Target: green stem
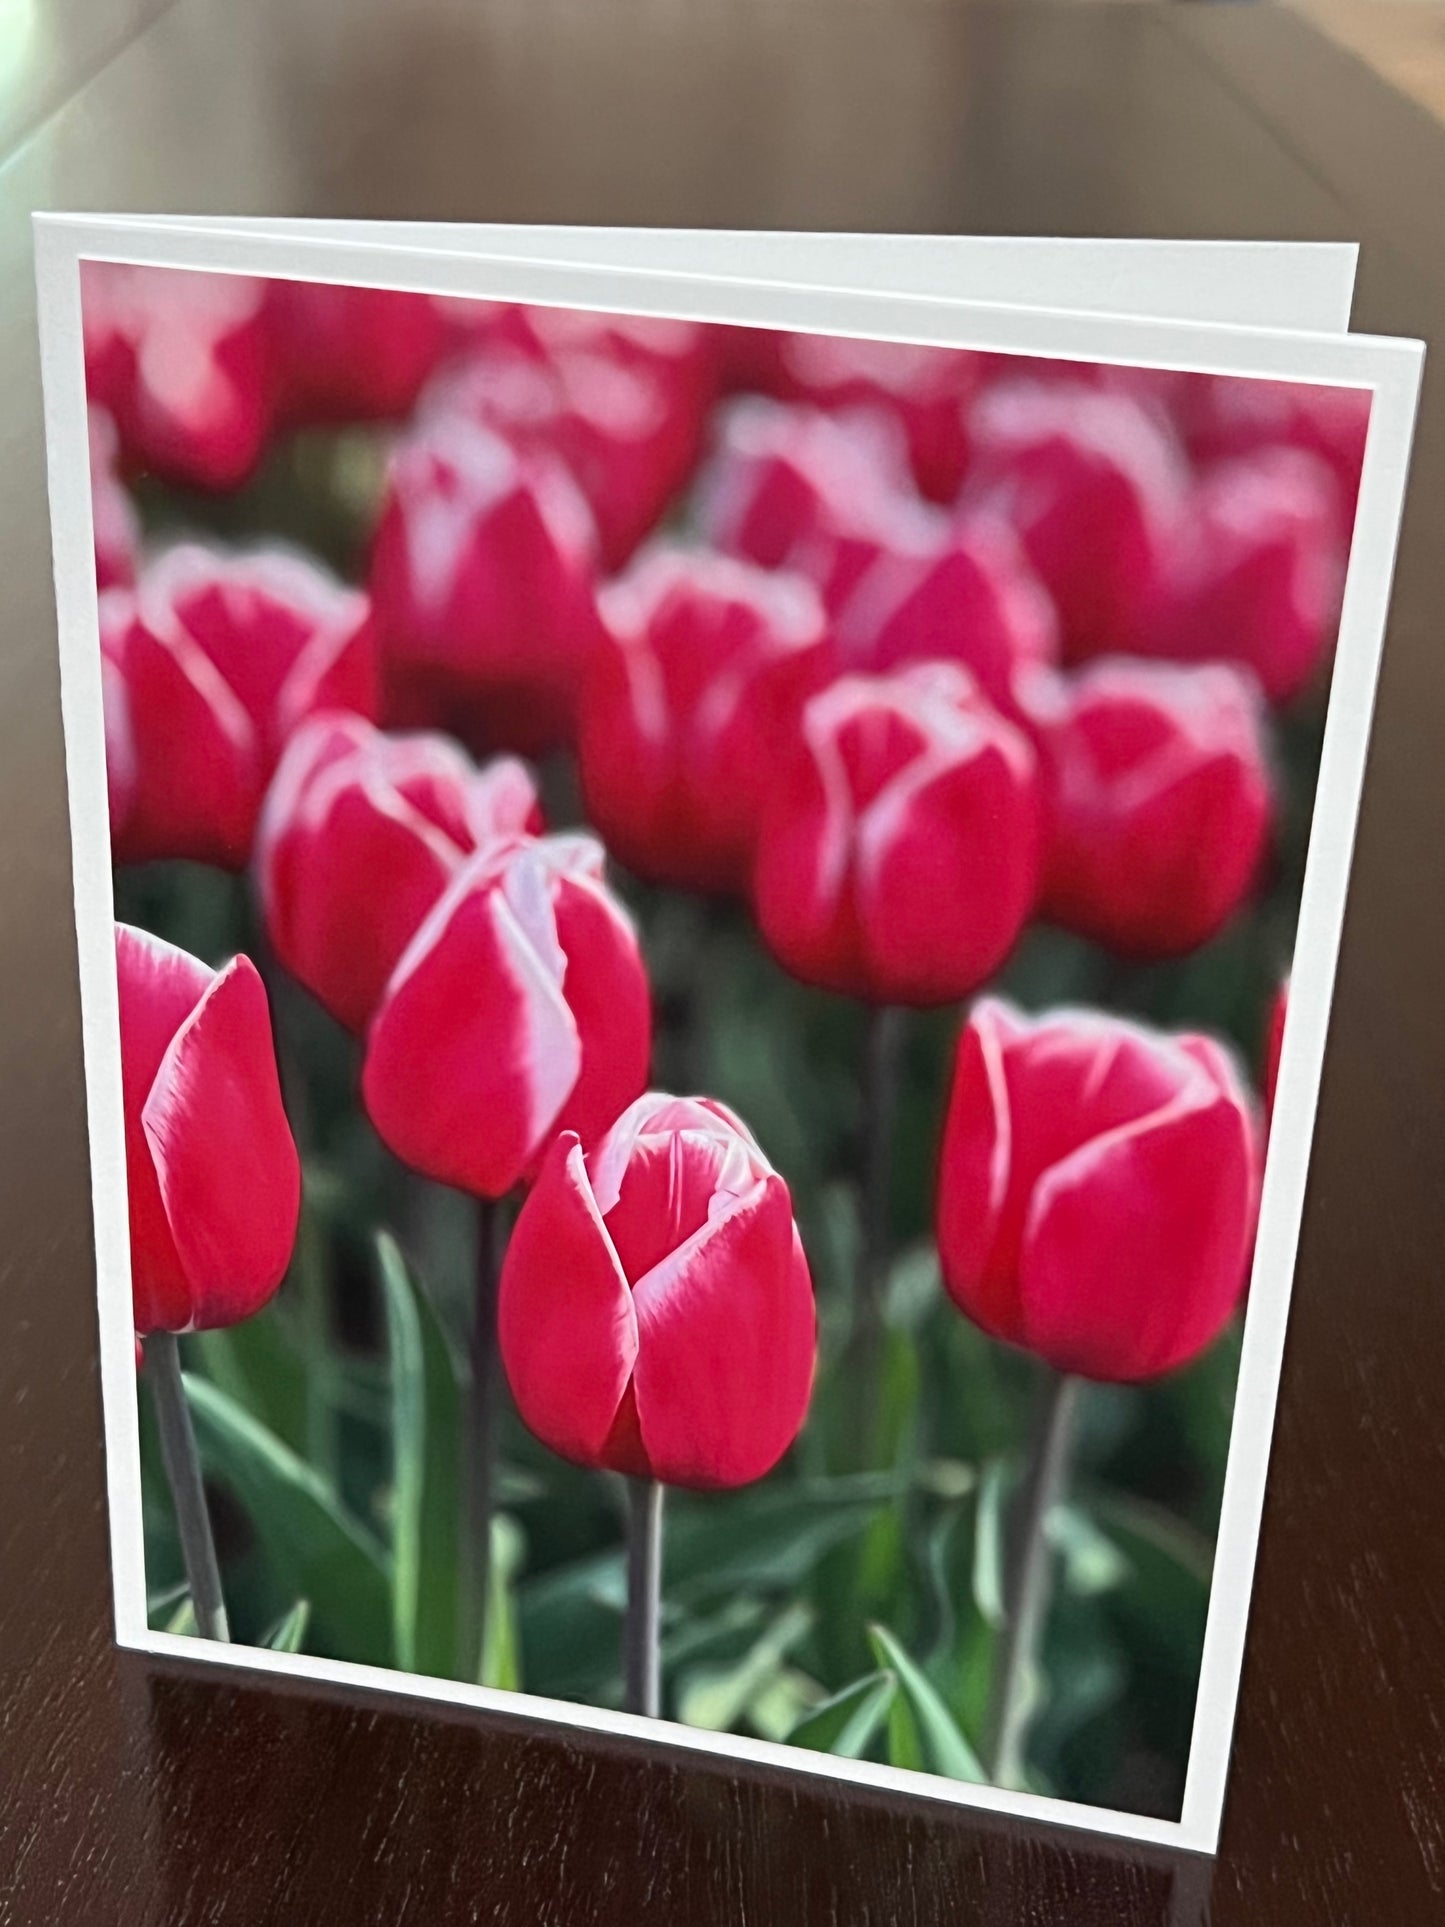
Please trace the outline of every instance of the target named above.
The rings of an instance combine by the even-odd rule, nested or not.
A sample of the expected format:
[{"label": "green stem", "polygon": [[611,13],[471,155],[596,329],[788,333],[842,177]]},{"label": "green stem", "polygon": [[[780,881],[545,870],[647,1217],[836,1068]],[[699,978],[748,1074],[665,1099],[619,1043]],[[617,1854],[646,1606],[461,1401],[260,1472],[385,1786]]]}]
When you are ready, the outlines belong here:
[{"label": "green stem", "polygon": [[498,1388],[497,1298],[500,1268],[498,1247],[503,1213],[497,1201],[478,1200],[476,1266],[469,1354],[470,1372],[463,1405],[463,1460],[461,1478],[459,1639],[470,1679],[482,1680],[490,1579],[491,1523],[493,1496]]},{"label": "green stem", "polygon": [[624,1625],[624,1710],[655,1719],[660,1714],[660,1622],[663,1496],[665,1488],[657,1481],[646,1479],[627,1480],[627,1604]]},{"label": "green stem", "polygon": [[890,1205],[892,1153],[905,1014],[901,1006],[868,1006],[860,1076],[861,1122],[858,1151],[858,1246],[851,1341],[851,1376],[854,1389],[854,1434],[866,1465],[870,1460],[879,1388],[880,1358],[884,1338],[887,1282],[890,1258]]},{"label": "green stem", "polygon": [[202,1638],[226,1642],[230,1638],[216,1554],[192,1424],[181,1373],[177,1338],[174,1333],[160,1331],[150,1334],[145,1341],[145,1360],[156,1412],[162,1460],[172,1498],[179,1540],[197,1627]]},{"label": "green stem", "polygon": [[1034,1684],[1051,1601],[1055,1557],[1048,1536],[1049,1520],[1065,1493],[1082,1381],[1046,1368],[1024,1482],[1017,1499],[1010,1533],[1004,1620],[995,1661],[990,1720],[991,1735],[990,1770],[995,1785],[1021,1788],[1029,1730],[1034,1710]]}]

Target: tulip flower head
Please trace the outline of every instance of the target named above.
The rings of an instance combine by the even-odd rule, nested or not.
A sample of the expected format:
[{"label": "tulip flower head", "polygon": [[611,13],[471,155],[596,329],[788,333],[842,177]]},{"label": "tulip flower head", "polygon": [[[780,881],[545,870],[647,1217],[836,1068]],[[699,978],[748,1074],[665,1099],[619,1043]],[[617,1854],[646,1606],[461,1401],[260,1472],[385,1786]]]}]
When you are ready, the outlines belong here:
[{"label": "tulip flower head", "polygon": [[754,903],[763,938],[785,968],[806,982],[878,1003],[926,1005],[951,1001],[976,988],[1004,961],[1035,903],[1040,875],[1042,822],[1034,756],[1025,738],[985,702],[964,670],[928,664],[885,677],[845,676],[804,706],[797,743],[780,768],[763,815],[754,874]]},{"label": "tulip flower head", "polygon": [[246,276],[87,261],[82,268],[82,307],[88,396],[113,414],[127,460],[179,485],[221,490],[239,486],[255,468],[271,431],[275,411],[276,387],[264,282]]},{"label": "tulip flower head", "polygon": [[277,1289],[290,1260],[300,1213],[300,1164],[282,1103],[266,993],[253,963],[238,956],[219,972],[143,931],[119,924],[116,933],[124,1117],[135,1329],[139,1335],[231,1325],[260,1309]]},{"label": "tulip flower head", "polygon": [[1280,986],[1271,1004],[1265,1042],[1264,1088],[1267,1119],[1272,1117],[1275,1101],[1289,999],[1289,982],[1287,978]]},{"label": "tulip flower head", "polygon": [[783,331],[777,338],[776,391],[830,410],[869,411],[892,418],[902,431],[916,485],[926,497],[943,504],[954,500],[964,476],[967,457],[967,409],[984,371],[983,358],[964,349]]},{"label": "tulip flower head", "polygon": [[597,533],[586,501],[560,460],[536,450],[519,450],[488,428],[457,413],[427,415],[394,450],[371,561],[370,586],[376,609],[389,711],[398,721],[438,723],[488,746],[535,754],[571,740],[578,697],[598,635],[594,591]]},{"label": "tulip flower head", "polygon": [[697,489],[697,517],[709,541],[764,568],[797,568],[817,582],[830,603],[851,582],[861,561],[872,558],[884,537],[928,513],[914,497],[903,448],[885,417],[839,418],[821,411],[747,396],[729,406],[718,425],[715,452]]},{"label": "tulip flower head", "polygon": [[703,1489],[740,1486],[768,1473],[797,1436],[806,1414],[815,1362],[816,1318],[810,1275],[793,1216],[789,1192],[738,1118],[713,1100],[650,1093],[633,1104],[588,1154],[571,1132],[558,1137],[520,1214],[503,1264],[499,1301],[499,1340],[509,1382],[523,1420],[551,1449],[581,1465]]},{"label": "tulip flower head", "polygon": [[1202,478],[1168,548],[1166,565],[1142,614],[1132,646],[1143,654],[1187,661],[1228,660],[1249,666],[1274,702],[1285,702],[1306,686],[1327,651],[1338,614],[1344,575],[1344,549],[1335,529],[1335,486],[1320,458],[1288,447],[1218,464]]},{"label": "tulip flower head", "polygon": [[285,551],[227,553],[186,543],[163,554],[145,573],[136,592],[112,591],[101,598],[101,645],[126,693],[136,769],[134,802],[114,847],[118,862],[185,856],[235,870],[247,864],[260,804],[285,741],[300,721],[320,708],[376,713],[374,646],[367,597],[338,583],[316,564]]},{"label": "tulip flower head", "polygon": [[663,516],[696,461],[703,419],[689,404],[688,392],[671,384],[645,361],[625,361],[592,347],[524,348],[494,342],[439,382],[423,406],[440,414],[459,413],[497,431],[513,446],[536,450],[560,460],[583,493],[595,520],[603,569],[619,570]]},{"label": "tulip flower head", "polygon": [[833,637],[838,658],[849,668],[880,674],[911,662],[956,662],[971,672],[992,704],[1011,717],[1016,712],[1015,687],[1020,676],[1058,661],[1059,627],[1053,607],[1009,526],[997,516],[982,513],[960,521],[943,516],[911,517],[908,526],[897,525],[892,535],[882,534],[870,560],[857,553],[855,578],[849,590],[834,597]]},{"label": "tulip flower head", "polygon": [[280,382],[281,406],[289,422],[337,422],[393,419],[409,413],[447,344],[448,331],[444,313],[433,296],[412,291],[311,282],[275,281],[269,283],[269,315]]},{"label": "tulip flower head", "polygon": [[1069,680],[1047,678],[1028,684],[1050,819],[1041,911],[1061,925],[1132,958],[1161,958],[1186,954],[1215,935],[1242,905],[1257,877],[1269,841],[1273,809],[1262,701],[1253,677],[1222,664],[1183,670],[1126,658],[1100,658]]},{"label": "tulip flower head", "polygon": [[937,1230],[945,1284],[954,1302],[987,1332],[1039,1355],[1057,1370],[1101,1380],[1144,1381],[1186,1363],[1216,1339],[1241,1299],[1253,1237],[1258,1194],[1260,1147],[1256,1111],[1230,1058],[1218,1042],[1202,1036],[1171,1036],[1094,1012],[1061,1011],[1030,1019],[997,1000],[984,1000],[973,1010],[959,1041],[941,1160]]},{"label": "tulip flower head", "polygon": [[1315,456],[1327,465],[1335,481],[1335,529],[1346,543],[1353,526],[1369,425],[1371,393],[1321,384],[1195,375],[1196,394],[1187,429],[1190,452],[1196,461],[1208,464],[1228,458],[1249,456],[1290,448]]},{"label": "tulip flower head", "polygon": [[1074,660],[1125,648],[1163,566],[1166,544],[1183,505],[1186,478],[1182,453],[1156,412],[1126,393],[1058,380],[1004,382],[984,393],[971,415],[972,454],[966,498],[1010,520],[1059,613],[1065,657]]},{"label": "tulip flower head", "polygon": [[256,880],[268,934],[280,961],[344,1026],[363,1031],[404,949],[457,870],[475,850],[500,838],[511,840],[541,831],[542,818],[532,773],[516,759],[502,757],[479,769],[452,740],[432,733],[387,735],[357,716],[329,712],[304,723],[288,744],[266,798],[256,837]]},{"label": "tulip flower head", "polygon": [[552,1136],[569,1128],[590,1144],[645,1087],[650,1052],[650,995],[633,925],[603,881],[603,850],[592,838],[573,835],[491,842],[460,868],[404,951],[370,1023],[362,1079],[363,1100],[378,1134],[399,1159],[426,1175],[483,1198],[499,1198],[532,1173]]},{"label": "tulip flower head", "polygon": [[781,743],[787,740],[805,696],[825,677],[828,657],[824,613],[808,581],[709,553],[657,550],[604,592],[600,602],[604,632],[583,707],[579,765],[589,818],[620,862],[647,880],[721,892],[745,889],[762,806]]}]

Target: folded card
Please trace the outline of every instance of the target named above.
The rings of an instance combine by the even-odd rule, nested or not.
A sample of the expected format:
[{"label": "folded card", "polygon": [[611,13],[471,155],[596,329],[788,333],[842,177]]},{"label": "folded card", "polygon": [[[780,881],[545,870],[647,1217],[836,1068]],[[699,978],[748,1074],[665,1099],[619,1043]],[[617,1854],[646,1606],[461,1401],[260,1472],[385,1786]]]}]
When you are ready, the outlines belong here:
[{"label": "folded card", "polygon": [[1205,1850],[1217,1836],[1317,1088],[1420,368],[1419,344],[1346,335],[1353,249],[67,218],[36,226],[93,1171],[117,1638],[143,1651],[402,1692]]}]

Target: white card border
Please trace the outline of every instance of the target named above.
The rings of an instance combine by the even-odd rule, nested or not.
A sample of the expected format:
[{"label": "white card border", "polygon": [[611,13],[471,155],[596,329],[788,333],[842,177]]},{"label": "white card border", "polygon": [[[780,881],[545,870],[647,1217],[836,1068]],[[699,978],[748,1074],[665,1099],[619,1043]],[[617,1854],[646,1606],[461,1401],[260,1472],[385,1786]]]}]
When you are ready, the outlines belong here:
[{"label": "white card border", "polygon": [[[857,290],[824,290],[597,266],[412,251],[403,258],[381,245],[236,231],[167,230],[88,217],[36,216],[36,255],[100,1311],[100,1344],[117,1643],[154,1654],[432,1700],[649,1741],[1167,1847],[1212,1854],[1217,1844],[1310,1144],[1423,357],[1421,343],[991,306]],[[990,1788],[587,1707],[361,1666],[177,1638],[147,1629],[104,750],[78,277],[81,257],[372,285],[1019,352],[1371,388],[1373,401],[1298,928],[1290,1016],[1279,1076],[1183,1805],[1177,1823]]]},{"label": "white card border", "polygon": [[385,246],[398,252],[442,252],[652,270],[826,288],[852,287],[1007,306],[1055,306],[1062,287],[1076,310],[1188,321],[1334,332],[1348,331],[1359,252],[1355,243],[917,235],[407,222],[370,223],[327,219],[168,215],[156,217],[113,215],[106,219],[155,230],[227,232]]}]

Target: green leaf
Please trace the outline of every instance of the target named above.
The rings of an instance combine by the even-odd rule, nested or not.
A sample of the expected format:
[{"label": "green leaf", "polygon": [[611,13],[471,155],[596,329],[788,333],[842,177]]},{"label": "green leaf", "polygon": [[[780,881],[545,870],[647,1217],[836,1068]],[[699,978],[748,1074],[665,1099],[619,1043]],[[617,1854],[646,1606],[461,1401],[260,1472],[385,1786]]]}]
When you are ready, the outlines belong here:
[{"label": "green leaf", "polygon": [[896,1674],[886,1669],[866,1675],[812,1710],[788,1735],[788,1744],[851,1759],[861,1758],[873,1740],[890,1709],[899,1685]]},{"label": "green leaf", "polygon": [[390,1356],[393,1466],[392,1511],[392,1608],[397,1664],[409,1671],[444,1677],[456,1675],[460,1663],[458,1562],[460,1387],[452,1352],[426,1297],[414,1286],[396,1243],[385,1232],[376,1240]]},{"label": "green leaf", "polygon": [[385,1552],[343,1506],[333,1488],[270,1431],[208,1380],[187,1375],[185,1383],[205,1472],[231,1492],[249,1516],[277,1583],[292,1597],[311,1601],[318,1650],[324,1655],[375,1664],[391,1664],[393,1657],[389,1561]]},{"label": "green leaf", "polygon": [[193,1637],[198,1636],[198,1627],[191,1598],[188,1593],[181,1600],[165,1623],[164,1631],[173,1635]]},{"label": "green leaf", "polygon": [[302,1598],[264,1635],[261,1644],[273,1650],[294,1654],[301,1651],[310,1618],[310,1602]]},{"label": "green leaf", "polygon": [[288,1333],[279,1304],[275,1301],[259,1313],[233,1326],[197,1332],[187,1342],[207,1378],[296,1452],[305,1454],[307,1437],[307,1373],[305,1361]]},{"label": "green leaf", "polygon": [[911,1767],[978,1784],[986,1783],[986,1776],[974,1752],[935,1687],[887,1629],[876,1624],[869,1627],[869,1639],[880,1666],[896,1674],[898,1689],[889,1710],[890,1757],[894,1765]]},{"label": "green leaf", "polygon": [[1078,1597],[1090,1597],[1113,1590],[1127,1580],[1131,1571],[1130,1562],[1116,1543],[1077,1506],[1059,1506],[1050,1514],[1046,1528],[1048,1541],[1059,1556],[1067,1589]]},{"label": "green leaf", "polygon": [[490,1524],[490,1549],[487,1616],[484,1631],[480,1684],[513,1692],[521,1688],[520,1646],[515,1601],[515,1582],[523,1562],[525,1548],[522,1533],[516,1522],[505,1514],[494,1514]]},{"label": "green leaf", "polygon": [[796,1602],[785,1610],[754,1644],[737,1665],[724,1669],[698,1669],[678,1694],[679,1718],[686,1724],[713,1731],[733,1730],[754,1698],[776,1679],[786,1654],[809,1630],[813,1616],[808,1608]]},{"label": "green leaf", "polygon": [[1005,1481],[1005,1462],[997,1457],[985,1467],[980,1483],[976,1505],[971,1576],[974,1601],[985,1624],[996,1631],[1002,1625],[1005,1617],[1003,1504]]}]

